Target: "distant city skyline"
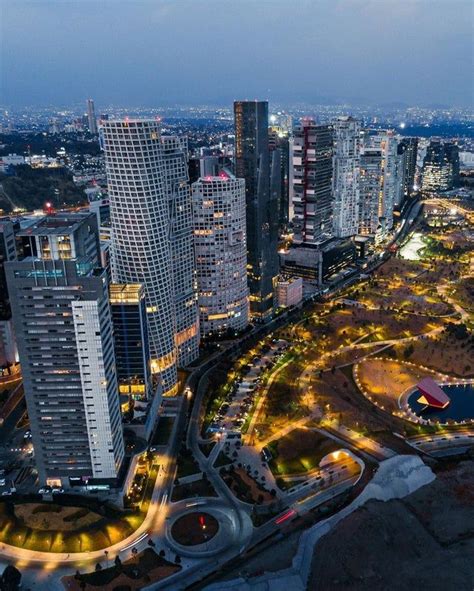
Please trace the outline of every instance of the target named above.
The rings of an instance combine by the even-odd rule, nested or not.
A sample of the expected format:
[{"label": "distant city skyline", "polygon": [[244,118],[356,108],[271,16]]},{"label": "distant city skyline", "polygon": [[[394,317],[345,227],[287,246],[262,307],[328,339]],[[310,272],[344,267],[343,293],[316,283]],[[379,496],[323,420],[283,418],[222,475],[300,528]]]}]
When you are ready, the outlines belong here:
[{"label": "distant city skyline", "polygon": [[98,105],[120,104],[149,105],[231,104],[233,100],[258,99],[285,103],[300,102],[382,104],[469,106],[473,104],[472,81],[472,3],[468,0],[387,0],[380,2],[375,0],[265,1],[241,0],[237,3],[213,0],[149,1],[88,0],[61,2],[54,0],[3,0],[1,11],[1,58],[0,103],[18,105],[70,104],[93,97]]}]

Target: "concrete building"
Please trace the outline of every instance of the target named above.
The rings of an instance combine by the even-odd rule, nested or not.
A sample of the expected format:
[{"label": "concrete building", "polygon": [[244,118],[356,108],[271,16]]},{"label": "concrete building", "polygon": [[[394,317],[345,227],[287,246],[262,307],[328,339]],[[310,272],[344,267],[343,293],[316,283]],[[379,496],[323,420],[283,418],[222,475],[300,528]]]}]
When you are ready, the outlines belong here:
[{"label": "concrete building", "polygon": [[333,128],[329,125],[319,125],[310,119],[303,119],[302,124],[296,127],[294,132],[293,153],[293,216],[294,244],[314,245],[321,244],[333,236],[333,206],[332,189],[333,167]]},{"label": "concrete building", "polygon": [[162,136],[166,189],[169,202],[169,234],[171,250],[176,328],[175,341],[177,352],[177,361],[179,366],[186,366],[199,357],[199,333],[198,312],[195,273],[195,263],[193,239],[193,220],[191,195],[188,172],[188,158],[187,141],[173,136]]},{"label": "concrete building", "polygon": [[16,234],[21,243],[17,260],[6,263],[6,273],[21,364],[26,399],[40,484],[69,487],[74,480],[107,482],[114,486],[124,457],[124,449],[107,281],[105,273],[99,266],[99,243],[97,222],[95,214],[59,214],[45,217]]},{"label": "concrete building", "polygon": [[272,314],[274,305],[276,282],[278,274],[278,205],[276,192],[270,190],[270,164],[268,126],[268,103],[264,101],[235,101],[234,106],[235,138],[235,176],[245,180],[246,200],[247,252],[247,276],[250,294],[250,312],[253,317],[260,320],[267,320]]},{"label": "concrete building", "polygon": [[90,133],[96,135],[98,132],[97,122],[95,112],[94,100],[88,98],[87,103],[87,122],[88,128]]},{"label": "concrete building", "polygon": [[247,284],[246,209],[245,180],[236,178],[223,170],[220,175],[202,178],[192,185],[194,217],[194,235],[201,334],[205,337],[226,333],[228,331],[241,331],[247,327],[249,312],[249,292]]},{"label": "concrete building", "polygon": [[334,171],[333,182],[334,212],[333,225],[335,237],[344,238],[358,234],[360,200],[359,189],[360,147],[360,122],[350,117],[339,117],[333,122],[334,136]]},{"label": "concrete building", "polygon": [[302,277],[289,277],[287,278],[283,277],[278,280],[277,295],[278,307],[286,307],[297,306],[302,302],[303,296],[303,281]]},{"label": "concrete building", "polygon": [[177,369],[176,318],[172,253],[170,237],[170,202],[159,123],[155,120],[104,120],[102,127],[108,181],[112,234],[112,272],[114,283],[142,284],[145,290],[149,338],[153,373],[158,373],[162,379],[164,395],[174,395],[177,391]]}]

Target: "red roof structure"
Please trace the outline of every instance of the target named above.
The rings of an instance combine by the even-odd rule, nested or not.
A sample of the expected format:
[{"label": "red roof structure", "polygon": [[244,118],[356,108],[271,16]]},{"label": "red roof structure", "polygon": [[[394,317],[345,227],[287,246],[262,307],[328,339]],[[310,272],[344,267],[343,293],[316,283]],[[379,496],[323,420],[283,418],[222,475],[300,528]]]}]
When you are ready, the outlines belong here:
[{"label": "red roof structure", "polygon": [[446,408],[450,404],[450,399],[435,381],[431,377],[427,377],[418,382],[417,387],[421,394],[417,401],[421,404],[425,404],[425,405],[440,409]]}]

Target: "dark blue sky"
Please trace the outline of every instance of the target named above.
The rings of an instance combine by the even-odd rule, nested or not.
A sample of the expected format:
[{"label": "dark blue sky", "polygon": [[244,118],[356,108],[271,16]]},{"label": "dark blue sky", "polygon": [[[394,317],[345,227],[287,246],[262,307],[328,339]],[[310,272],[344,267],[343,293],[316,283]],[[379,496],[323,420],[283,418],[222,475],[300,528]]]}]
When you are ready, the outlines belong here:
[{"label": "dark blue sky", "polygon": [[401,102],[424,105],[437,104],[468,106],[473,102],[473,54],[472,50],[473,4],[471,0],[0,0],[2,30],[0,103],[22,105],[71,104],[92,96],[99,105],[155,106],[172,104],[229,103],[235,98],[262,98],[286,102],[348,99],[370,104]]}]

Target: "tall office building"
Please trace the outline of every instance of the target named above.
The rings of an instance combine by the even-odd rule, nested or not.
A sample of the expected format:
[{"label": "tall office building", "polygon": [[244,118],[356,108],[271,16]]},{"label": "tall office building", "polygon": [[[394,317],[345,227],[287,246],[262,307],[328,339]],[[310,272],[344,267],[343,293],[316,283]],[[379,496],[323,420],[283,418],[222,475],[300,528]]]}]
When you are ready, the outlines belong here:
[{"label": "tall office building", "polygon": [[6,367],[15,363],[18,357],[11,316],[11,311],[10,300],[5,271],[5,264],[16,259],[15,234],[15,225],[9,220],[0,220],[0,368]]},{"label": "tall office building", "polygon": [[246,270],[247,257],[246,240],[246,208],[245,181],[223,171],[217,176],[202,178],[192,185],[194,217],[194,234],[201,333],[204,336],[222,334],[229,330],[241,331],[248,325],[249,303]]},{"label": "tall office building", "polygon": [[289,219],[289,194],[290,172],[290,133],[286,129],[276,126],[269,127],[269,146],[271,158],[271,190],[276,191],[276,198],[278,202],[278,220],[279,228],[281,232],[285,231],[288,225]]},{"label": "tall office building", "polygon": [[129,395],[138,400],[146,400],[152,397],[152,384],[151,363],[146,312],[145,292],[142,285],[137,284],[110,284],[109,295],[113,325],[117,375],[120,393]]},{"label": "tall office building", "polygon": [[235,171],[236,177],[245,179],[246,201],[247,252],[247,275],[250,294],[250,311],[255,318],[266,319],[273,313],[276,283],[279,270],[278,249],[278,204],[275,200],[275,193],[270,191],[270,166],[268,128],[268,103],[264,101],[235,101],[234,106],[235,130]]},{"label": "tall office building", "polygon": [[321,244],[333,236],[333,208],[332,189],[333,167],[333,129],[331,125],[319,125],[310,119],[303,119],[301,124],[295,128],[293,150],[293,210],[294,244],[312,245]]},{"label": "tall office building", "polygon": [[160,136],[159,122],[154,120],[126,120],[104,121],[102,128],[110,203],[112,235],[112,274],[115,283],[143,284],[145,290],[147,310],[148,328],[153,373],[159,373],[163,382],[163,393],[168,396],[177,392],[177,355],[175,339],[176,331],[172,253],[170,238],[170,219],[168,194],[162,142]]},{"label": "tall office building", "polygon": [[409,197],[415,190],[415,182],[417,166],[418,142],[418,137],[404,137],[399,144],[399,154],[401,151],[404,155],[405,163],[403,179],[403,190],[405,198]]},{"label": "tall office building", "polygon": [[379,205],[382,188],[382,153],[380,148],[371,147],[366,140],[361,147],[360,156],[359,199],[359,211],[358,232],[363,235],[375,234],[379,225]]},{"label": "tall office building", "polygon": [[353,236],[358,233],[359,213],[359,198],[360,138],[360,123],[351,117],[339,117],[333,122],[334,134],[334,157],[333,180],[334,212],[333,225],[335,237],[341,238]]},{"label": "tall office building", "polygon": [[95,111],[94,101],[91,99],[87,99],[87,120],[88,128],[90,133],[96,135],[98,131],[96,118]]},{"label": "tall office building", "polygon": [[55,486],[69,486],[74,480],[107,479],[112,480],[117,477],[124,455],[124,449],[107,281],[104,270],[99,267],[99,242],[96,216],[92,214],[61,214],[44,218],[16,234],[21,243],[18,260],[6,263],[7,279],[11,300],[15,333],[17,337],[25,393],[40,483]]},{"label": "tall office building", "polygon": [[458,148],[455,144],[438,140],[432,140],[427,149],[423,163],[422,186],[424,191],[432,192],[449,190],[453,188],[458,184],[459,178],[459,153]]},{"label": "tall office building", "polygon": [[188,158],[187,141],[173,136],[163,136],[162,139],[166,187],[169,203],[170,228],[169,233],[171,244],[172,268],[176,325],[175,341],[178,358],[178,365],[187,366],[199,356],[199,330],[193,237],[193,220],[191,195],[188,172]]}]

